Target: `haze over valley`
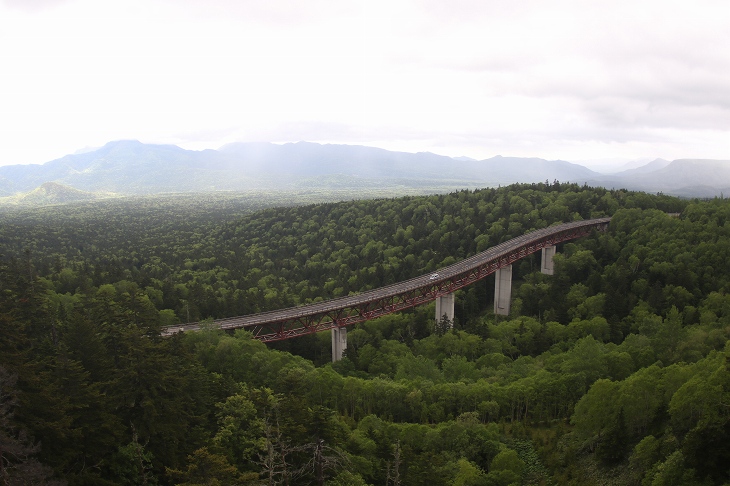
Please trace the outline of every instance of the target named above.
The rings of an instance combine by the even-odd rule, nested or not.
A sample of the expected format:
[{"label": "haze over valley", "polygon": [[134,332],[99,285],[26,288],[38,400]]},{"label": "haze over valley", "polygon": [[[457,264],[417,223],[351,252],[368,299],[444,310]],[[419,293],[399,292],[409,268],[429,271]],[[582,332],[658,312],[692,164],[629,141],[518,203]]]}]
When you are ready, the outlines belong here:
[{"label": "haze over valley", "polygon": [[191,151],[172,145],[143,144],[137,141],[108,142],[100,148],[73,154],[39,165],[0,166],[0,201],[6,205],[48,204],[111,197],[173,193],[231,191],[245,192],[256,191],[300,192],[305,191],[331,191],[347,199],[347,192],[359,196],[387,191],[389,195],[436,192],[511,184],[562,181],[609,188],[621,188],[688,197],[715,197],[730,193],[730,161],[688,159],[669,161],[658,159],[634,168],[607,174],[599,173],[581,165],[564,161],[498,156],[483,160],[460,157],[453,158],[429,153],[395,152],[371,147],[300,142],[285,144],[257,143],[237,143],[225,145],[218,150]]}]

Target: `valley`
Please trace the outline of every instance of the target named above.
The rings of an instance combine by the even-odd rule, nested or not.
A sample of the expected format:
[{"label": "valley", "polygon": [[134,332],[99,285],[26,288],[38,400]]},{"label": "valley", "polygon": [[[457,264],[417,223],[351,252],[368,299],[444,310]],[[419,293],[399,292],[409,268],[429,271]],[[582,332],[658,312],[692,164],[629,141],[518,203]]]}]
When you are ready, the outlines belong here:
[{"label": "valley", "polygon": [[[305,484],[395,484],[485,484],[664,484],[680,478],[683,484],[721,484],[727,480],[727,343],[730,336],[726,229],[730,207],[723,198],[704,201],[557,183],[524,184],[435,195],[289,205],[267,197],[188,197],[118,199],[7,212],[1,215],[0,378],[4,403],[0,438],[26,453],[8,463],[69,484],[196,484],[214,478],[222,484]],[[357,293],[434,271],[530,231],[558,223],[611,215],[609,230],[559,245],[553,276],[541,274],[538,261],[529,255],[514,266],[512,308],[508,317],[492,312],[493,279],[457,291],[453,330],[437,326],[432,303],[350,328],[345,358],[332,364],[328,331],[266,346],[243,331],[228,334],[214,329],[162,339],[163,326],[279,309]]]}]

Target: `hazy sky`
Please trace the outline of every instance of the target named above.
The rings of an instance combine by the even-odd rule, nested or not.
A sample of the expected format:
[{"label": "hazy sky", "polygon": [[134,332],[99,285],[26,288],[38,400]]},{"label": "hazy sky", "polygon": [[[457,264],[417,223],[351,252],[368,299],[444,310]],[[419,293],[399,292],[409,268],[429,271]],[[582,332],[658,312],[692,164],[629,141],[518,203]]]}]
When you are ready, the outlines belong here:
[{"label": "hazy sky", "polygon": [[88,146],[99,146],[111,140],[134,139],[150,143],[173,143],[189,149],[217,148],[232,141],[306,141],[368,145],[413,152],[424,151],[483,159],[499,154],[570,160],[702,157],[730,160],[730,4],[725,0],[596,1],[442,0],[406,1],[286,0],[0,0],[0,165],[45,162]]}]

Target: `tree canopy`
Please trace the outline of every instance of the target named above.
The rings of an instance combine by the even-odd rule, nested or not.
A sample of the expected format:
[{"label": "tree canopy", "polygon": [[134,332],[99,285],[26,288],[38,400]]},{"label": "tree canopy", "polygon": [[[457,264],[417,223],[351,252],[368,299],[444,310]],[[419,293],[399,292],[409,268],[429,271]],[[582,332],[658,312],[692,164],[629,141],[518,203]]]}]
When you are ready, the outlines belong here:
[{"label": "tree canopy", "polygon": [[[554,182],[425,196],[288,206],[261,201],[222,205],[201,198],[185,212],[165,199],[61,206],[34,213],[20,211],[0,214],[0,477],[5,484],[345,484],[430,485],[587,484],[600,477],[605,484],[722,484],[728,481],[730,316],[730,205],[723,199],[703,201],[585,187]],[[242,331],[228,334],[213,329],[161,339],[161,326],[268,310],[359,292],[429,272],[534,229],[556,223],[612,215],[609,231],[560,245],[552,277],[541,273],[538,254],[514,264],[512,313],[506,317],[491,313],[492,279],[457,291],[455,319],[448,327],[435,321],[433,304],[368,322],[349,330],[346,358],[331,364],[329,332],[267,346]]]}]

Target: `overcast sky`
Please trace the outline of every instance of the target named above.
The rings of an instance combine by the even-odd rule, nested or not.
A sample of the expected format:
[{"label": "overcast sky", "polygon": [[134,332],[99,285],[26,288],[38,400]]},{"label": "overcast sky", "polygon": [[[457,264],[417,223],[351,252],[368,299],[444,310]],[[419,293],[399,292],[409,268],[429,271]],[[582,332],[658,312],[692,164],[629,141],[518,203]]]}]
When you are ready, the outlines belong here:
[{"label": "overcast sky", "polygon": [[412,152],[424,151],[483,159],[499,154],[579,161],[594,159],[713,158],[730,160],[730,4],[725,1],[598,1],[441,0],[407,1],[285,0],[0,0],[0,164],[42,163],[89,146],[100,146],[111,140],[134,139],[149,143],[173,143],[189,149],[217,148],[232,141],[305,141],[367,145]]}]

